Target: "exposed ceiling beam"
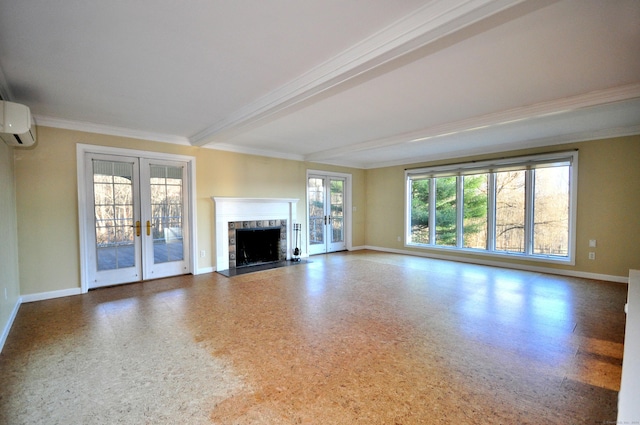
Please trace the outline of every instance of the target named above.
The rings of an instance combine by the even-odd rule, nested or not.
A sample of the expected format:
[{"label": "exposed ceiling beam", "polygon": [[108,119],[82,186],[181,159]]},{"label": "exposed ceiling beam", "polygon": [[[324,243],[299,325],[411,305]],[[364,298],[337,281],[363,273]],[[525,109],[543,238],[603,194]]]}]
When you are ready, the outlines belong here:
[{"label": "exposed ceiling beam", "polygon": [[409,53],[417,49],[525,1],[526,0],[436,0],[427,4],[324,63],[237,111],[221,121],[203,130],[189,138],[192,145],[201,146],[211,143],[223,143],[229,138],[250,128],[263,120],[346,82],[351,79]]}]

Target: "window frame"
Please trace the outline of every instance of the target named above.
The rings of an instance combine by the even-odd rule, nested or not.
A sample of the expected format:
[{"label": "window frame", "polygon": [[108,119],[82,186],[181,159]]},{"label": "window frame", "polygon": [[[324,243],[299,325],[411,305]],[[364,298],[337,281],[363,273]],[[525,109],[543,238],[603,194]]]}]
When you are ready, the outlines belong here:
[{"label": "window frame", "polygon": [[[502,258],[507,258],[561,264],[575,265],[578,180],[578,150],[541,154],[443,165],[410,169],[405,169],[405,219],[404,246],[410,248],[418,248]],[[568,249],[567,256],[534,253],[534,196],[533,183],[534,169],[553,164],[569,166],[569,176]],[[435,218],[435,189],[437,177],[457,176],[457,246],[435,245],[435,221],[429,224],[429,243],[418,243],[411,240],[411,223],[412,181],[429,178],[429,217]],[[496,251],[496,173],[508,170],[525,170],[525,248],[523,253]],[[462,203],[463,181],[462,176],[480,174],[487,173],[488,196],[487,203],[487,245],[486,249],[464,247],[463,228],[464,212]]]}]

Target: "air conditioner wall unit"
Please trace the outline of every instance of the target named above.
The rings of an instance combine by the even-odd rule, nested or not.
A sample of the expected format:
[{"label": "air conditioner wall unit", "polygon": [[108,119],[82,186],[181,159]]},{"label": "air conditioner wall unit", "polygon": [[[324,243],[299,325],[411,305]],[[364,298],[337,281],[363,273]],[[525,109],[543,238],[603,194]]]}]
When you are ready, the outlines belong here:
[{"label": "air conditioner wall unit", "polygon": [[36,129],[31,116],[30,109],[24,105],[12,102],[4,101],[0,101],[0,138],[6,143],[11,146],[25,147],[33,145],[36,140]]}]

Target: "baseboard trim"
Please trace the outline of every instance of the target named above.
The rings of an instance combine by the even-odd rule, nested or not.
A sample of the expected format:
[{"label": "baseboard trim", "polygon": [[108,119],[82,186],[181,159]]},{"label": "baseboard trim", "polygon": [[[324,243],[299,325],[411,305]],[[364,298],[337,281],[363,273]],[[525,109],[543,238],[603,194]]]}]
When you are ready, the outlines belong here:
[{"label": "baseboard trim", "polygon": [[480,259],[474,259],[452,255],[442,255],[438,254],[397,249],[365,245],[363,249],[392,253],[430,258],[468,263],[482,265],[527,271],[551,274],[590,279],[608,281],[620,283],[628,283],[628,276],[619,276],[593,273],[536,266]]},{"label": "baseboard trim", "polygon": [[69,289],[61,290],[46,292],[31,294],[22,295],[22,303],[34,302],[39,301],[58,298],[83,294],[81,288],[71,288]]},{"label": "baseboard trim", "polygon": [[201,268],[198,268],[195,274],[198,275],[203,274],[212,273],[216,271],[215,267],[205,267]]},{"label": "baseboard trim", "polygon": [[3,348],[15,319],[22,301],[20,297],[18,297],[7,322],[0,337],[0,353],[2,352]]}]

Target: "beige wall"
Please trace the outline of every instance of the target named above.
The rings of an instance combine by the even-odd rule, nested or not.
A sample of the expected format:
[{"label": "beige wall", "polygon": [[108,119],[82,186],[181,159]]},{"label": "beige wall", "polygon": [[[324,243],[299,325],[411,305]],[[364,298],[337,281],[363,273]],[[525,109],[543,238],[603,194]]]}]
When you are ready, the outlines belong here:
[{"label": "beige wall", "polygon": [[8,332],[8,325],[14,310],[18,302],[20,295],[18,268],[18,251],[17,228],[14,173],[13,156],[13,149],[0,141],[0,349]]},{"label": "beige wall", "polygon": [[[398,242],[397,237],[404,234],[404,169],[508,156],[579,149],[578,203],[576,251],[576,266],[567,266],[536,262],[499,260],[506,263],[515,263],[613,276],[626,277],[631,268],[640,268],[640,220],[637,215],[640,210],[640,136],[577,143],[491,155],[457,158],[453,161],[440,161],[368,170],[366,182],[366,244],[370,246],[444,255],[443,250],[421,250],[413,248],[405,248],[403,242]],[[495,257],[456,254],[454,256],[496,261]],[[587,247],[589,239],[597,239],[596,249]],[[588,253],[591,249],[596,252],[596,260],[588,260]]]},{"label": "beige wall", "polygon": [[[12,188],[11,151],[15,152],[15,174],[19,256],[20,294],[36,294],[80,287],[76,166],[76,143],[82,143],[192,156],[196,158],[197,251],[206,250],[206,257],[197,259],[197,269],[215,268],[214,206],[210,196],[277,197],[299,197],[298,220],[305,223],[305,179],[307,169],[352,173],[353,177],[353,247],[368,246],[407,250],[397,237],[403,235],[404,217],[404,166],[363,170],[240,154],[201,148],[42,127],[38,129],[39,141],[36,149],[20,150],[3,146],[0,155],[3,165],[0,183],[3,187],[2,200],[9,203],[11,196],[5,188]],[[522,261],[518,262],[537,266],[564,268],[574,271],[615,276],[627,276],[629,268],[640,268],[640,220],[636,219],[640,206],[640,166],[640,136],[630,137],[511,152],[516,155],[572,149],[579,149],[579,179],[576,266],[560,266]],[[596,260],[591,262],[587,257],[589,239],[597,239]],[[0,263],[14,264],[18,260],[3,255]],[[492,155],[455,159],[459,161],[487,159]],[[17,288],[9,281],[9,290],[15,299]],[[5,233],[15,231],[15,226],[0,227]],[[12,208],[2,205],[2,214],[9,214]],[[411,166],[433,165],[437,163],[419,163]],[[16,271],[9,280],[17,279]]]},{"label": "beige wall", "polygon": [[79,243],[76,164],[76,144],[81,143],[192,156],[196,158],[197,251],[206,250],[206,257],[197,259],[197,269],[215,267],[215,245],[212,196],[269,197],[299,198],[298,221],[305,222],[305,178],[307,168],[348,173],[353,175],[353,205],[358,208],[353,217],[353,246],[364,245],[364,202],[365,172],[362,170],[247,155],[194,147],[160,143],[44,127],[38,127],[38,146],[34,150],[16,151],[15,168],[19,233],[20,285],[22,294],[34,294],[80,287]]}]

